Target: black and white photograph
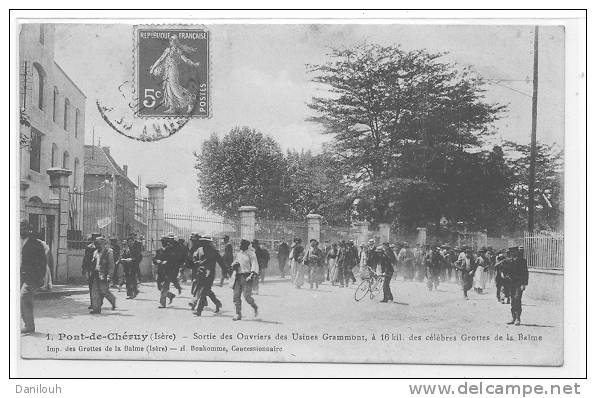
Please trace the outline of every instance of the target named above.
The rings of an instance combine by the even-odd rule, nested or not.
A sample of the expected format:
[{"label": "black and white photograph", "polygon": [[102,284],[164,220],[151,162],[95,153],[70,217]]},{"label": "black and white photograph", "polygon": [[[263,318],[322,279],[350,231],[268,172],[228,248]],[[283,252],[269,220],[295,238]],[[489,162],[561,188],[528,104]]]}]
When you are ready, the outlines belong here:
[{"label": "black and white photograph", "polygon": [[583,263],[566,263],[566,174],[570,131],[566,118],[566,27],[555,20],[493,22],[471,21],[377,20],[182,21],[45,18],[17,20],[18,96],[10,111],[18,112],[18,160],[20,251],[17,277],[20,291],[18,355],[25,360],[112,360],[286,363],[565,366],[565,345],[577,336],[565,334],[565,281],[568,267],[585,267]]}]

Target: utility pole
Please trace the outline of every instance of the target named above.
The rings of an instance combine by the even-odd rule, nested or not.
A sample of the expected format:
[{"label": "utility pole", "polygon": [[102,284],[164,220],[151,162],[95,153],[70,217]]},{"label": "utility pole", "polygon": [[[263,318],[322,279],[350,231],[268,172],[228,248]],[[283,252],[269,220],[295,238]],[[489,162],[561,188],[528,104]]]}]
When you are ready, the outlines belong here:
[{"label": "utility pole", "polygon": [[534,50],[533,73],[533,85],[532,108],[531,142],[530,149],[529,181],[528,188],[529,193],[528,204],[528,232],[533,234],[534,230],[535,200],[535,183],[536,143],[537,111],[538,77],[538,39],[539,27],[535,25],[534,34]]}]

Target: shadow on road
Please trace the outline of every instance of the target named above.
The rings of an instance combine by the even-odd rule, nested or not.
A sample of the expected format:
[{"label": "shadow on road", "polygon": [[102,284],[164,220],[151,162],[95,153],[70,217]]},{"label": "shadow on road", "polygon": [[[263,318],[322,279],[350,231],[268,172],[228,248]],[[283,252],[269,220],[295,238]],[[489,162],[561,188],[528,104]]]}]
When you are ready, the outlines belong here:
[{"label": "shadow on road", "polygon": [[549,325],[531,324],[527,324],[521,323],[520,326],[534,327],[543,328],[553,328],[553,326]]}]

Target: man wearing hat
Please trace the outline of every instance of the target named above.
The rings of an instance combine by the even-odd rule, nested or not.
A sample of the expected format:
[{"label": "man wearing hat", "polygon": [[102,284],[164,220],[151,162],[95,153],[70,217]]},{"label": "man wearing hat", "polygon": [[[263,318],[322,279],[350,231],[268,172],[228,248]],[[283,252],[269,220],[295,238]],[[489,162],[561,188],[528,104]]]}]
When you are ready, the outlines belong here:
[{"label": "man wearing hat", "polygon": [[106,237],[100,236],[95,239],[95,250],[93,254],[91,276],[91,295],[92,309],[90,313],[95,314],[101,313],[101,308],[104,297],[111,303],[112,310],[116,309],[116,299],[109,289],[111,277],[115,268],[113,252],[107,243]]},{"label": "man wearing hat", "polygon": [[20,284],[21,288],[20,293],[20,301],[21,317],[25,326],[20,332],[25,334],[35,332],[34,313],[34,293],[43,283],[43,279],[46,271],[47,259],[43,245],[34,236],[32,228],[26,221],[22,221],[20,225],[21,249]]},{"label": "man wearing hat", "polygon": [[202,237],[197,239],[197,249],[193,254],[193,267],[197,270],[194,272],[197,287],[194,300],[196,307],[195,315],[201,316],[203,308],[207,305],[207,296],[211,299],[216,306],[215,313],[218,313],[222,305],[213,292],[212,288],[215,276],[215,271],[216,265],[225,266],[224,260],[217,249],[213,246],[213,240],[209,237]]},{"label": "man wearing hat", "polygon": [[255,317],[258,316],[258,308],[252,295],[252,285],[255,278],[258,278],[259,268],[257,259],[254,251],[250,250],[250,241],[242,239],[240,243],[240,249],[236,256],[233,266],[235,275],[233,285],[233,301],[235,305],[236,314],[232,320],[237,321],[242,319],[241,306],[241,297],[244,296],[246,302],[253,308]]},{"label": "man wearing hat", "polygon": [[512,320],[508,324],[520,325],[520,319],[522,311],[522,297],[528,282],[528,273],[527,262],[523,255],[523,248],[513,247],[508,250],[509,258],[502,264],[502,271],[503,277],[509,286],[511,298],[511,308]]}]

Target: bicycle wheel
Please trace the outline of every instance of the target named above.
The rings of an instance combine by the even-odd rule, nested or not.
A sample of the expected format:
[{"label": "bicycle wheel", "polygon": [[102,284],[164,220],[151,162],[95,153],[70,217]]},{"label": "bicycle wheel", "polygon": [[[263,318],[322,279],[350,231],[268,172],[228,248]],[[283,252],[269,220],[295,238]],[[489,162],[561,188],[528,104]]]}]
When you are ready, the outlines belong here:
[{"label": "bicycle wheel", "polygon": [[381,292],[382,288],[383,280],[385,278],[381,277],[377,277],[377,278],[374,283],[370,290],[371,295],[371,299]]},{"label": "bicycle wheel", "polygon": [[363,280],[359,285],[354,294],[354,297],[356,301],[360,301],[361,300],[366,296],[369,291],[369,283],[367,280]]}]

